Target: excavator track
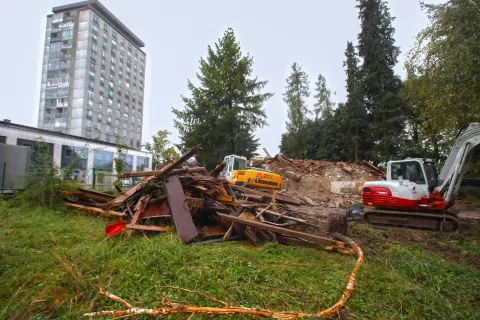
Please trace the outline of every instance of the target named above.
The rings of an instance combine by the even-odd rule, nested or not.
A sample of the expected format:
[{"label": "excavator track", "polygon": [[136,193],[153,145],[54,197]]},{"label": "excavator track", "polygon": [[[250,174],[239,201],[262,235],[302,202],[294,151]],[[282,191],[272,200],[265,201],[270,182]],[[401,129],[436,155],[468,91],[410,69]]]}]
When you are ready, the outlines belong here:
[{"label": "excavator track", "polygon": [[363,216],[364,220],[369,223],[375,225],[384,225],[401,227],[423,229],[434,230],[436,231],[441,230],[447,232],[452,232],[458,229],[459,221],[457,215],[451,212],[444,212],[436,214],[421,212],[397,211],[395,210],[379,209],[372,207],[365,206]]}]

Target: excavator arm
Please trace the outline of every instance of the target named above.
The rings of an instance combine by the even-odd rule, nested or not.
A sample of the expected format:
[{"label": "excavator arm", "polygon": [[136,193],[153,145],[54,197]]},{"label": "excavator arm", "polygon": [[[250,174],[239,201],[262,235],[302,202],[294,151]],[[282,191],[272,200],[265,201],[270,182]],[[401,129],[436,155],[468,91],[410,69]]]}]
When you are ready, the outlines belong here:
[{"label": "excavator arm", "polygon": [[436,188],[433,190],[431,197],[442,197],[446,203],[446,208],[451,207],[454,203],[456,197],[458,193],[462,179],[468,167],[474,149],[480,145],[480,123],[471,123],[468,127],[457,139],[440,173]]}]

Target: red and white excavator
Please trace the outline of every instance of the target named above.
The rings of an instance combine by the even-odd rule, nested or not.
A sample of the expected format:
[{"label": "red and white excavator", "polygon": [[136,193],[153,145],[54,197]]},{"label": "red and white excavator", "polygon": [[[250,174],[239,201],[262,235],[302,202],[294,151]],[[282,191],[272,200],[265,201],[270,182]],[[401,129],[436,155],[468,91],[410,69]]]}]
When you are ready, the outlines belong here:
[{"label": "red and white excavator", "polygon": [[387,165],[386,181],[373,181],[365,183],[362,190],[363,214],[364,220],[369,223],[436,230],[453,231],[458,228],[458,217],[453,213],[448,211],[454,204],[463,177],[475,148],[480,146],[480,123],[471,123],[468,127],[457,139],[439,175],[432,160],[416,158],[396,161],[389,161]]}]

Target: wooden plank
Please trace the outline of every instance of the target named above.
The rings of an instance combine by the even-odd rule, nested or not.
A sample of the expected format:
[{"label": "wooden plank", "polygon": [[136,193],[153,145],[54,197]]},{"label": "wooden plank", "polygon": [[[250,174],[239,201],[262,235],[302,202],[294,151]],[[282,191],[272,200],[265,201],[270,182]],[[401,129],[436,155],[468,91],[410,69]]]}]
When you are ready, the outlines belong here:
[{"label": "wooden plank", "polygon": [[105,198],[109,198],[110,200],[116,198],[114,195],[112,195],[100,192],[79,187],[78,190],[84,193],[86,193],[100,196]]},{"label": "wooden plank", "polygon": [[[135,212],[130,223],[131,225],[135,225],[140,217],[144,209],[148,203],[150,199],[150,196],[144,195],[139,199],[139,200],[135,208]],[[127,234],[129,238],[131,235],[131,231],[128,231]]]},{"label": "wooden plank", "polygon": [[272,158],[272,157],[266,148],[263,148],[263,150],[268,158]]},{"label": "wooden plank", "polygon": [[134,186],[118,197],[114,199],[110,202],[110,206],[115,206],[121,204],[135,194],[144,185],[149,181],[155,178],[154,176],[150,176],[150,177],[145,178],[136,185]]},{"label": "wooden plank", "polygon": [[70,203],[64,203],[67,207],[86,212],[95,214],[100,216],[104,216],[110,218],[124,218],[125,216],[124,214],[119,212],[108,210],[104,210],[99,208],[93,207],[89,207],[81,205]]},{"label": "wooden plank", "polygon": [[220,201],[230,202],[234,201],[233,197],[231,196],[219,195],[215,197],[215,200]]},{"label": "wooden plank", "polygon": [[[231,187],[237,190],[247,194],[251,193],[267,198],[271,199],[273,198],[273,194],[268,192],[260,191],[261,190],[252,189],[241,186],[235,185],[231,185]],[[283,195],[277,194],[275,195],[277,201],[289,203],[295,205],[300,205],[301,201],[294,198]]]},{"label": "wooden plank", "polygon": [[198,236],[197,234],[195,226],[187,204],[185,201],[186,200],[183,188],[181,184],[178,176],[173,176],[164,178],[164,184],[166,188],[167,192],[167,196],[175,227],[180,238],[184,243],[188,243]]},{"label": "wooden plank", "polygon": [[168,231],[168,227],[155,226],[147,225],[139,225],[127,224],[126,227],[127,229],[131,229],[147,231],[153,231],[164,232]]},{"label": "wooden plank", "polygon": [[222,172],[226,165],[226,163],[224,162],[220,163],[222,164],[217,165],[215,169],[212,171],[211,175],[212,177],[216,177]]},{"label": "wooden plank", "polygon": [[249,220],[221,213],[216,213],[219,217],[227,221],[245,225],[259,229],[273,232],[291,236],[310,241],[327,245],[331,245],[340,247],[344,247],[346,244],[342,242],[318,236],[284,228],[276,226],[263,223],[262,222]]},{"label": "wooden plank", "polygon": [[138,219],[155,218],[169,216],[170,216],[170,209],[166,200],[166,196],[165,195],[165,199],[156,199],[150,200],[148,204],[143,211]]}]

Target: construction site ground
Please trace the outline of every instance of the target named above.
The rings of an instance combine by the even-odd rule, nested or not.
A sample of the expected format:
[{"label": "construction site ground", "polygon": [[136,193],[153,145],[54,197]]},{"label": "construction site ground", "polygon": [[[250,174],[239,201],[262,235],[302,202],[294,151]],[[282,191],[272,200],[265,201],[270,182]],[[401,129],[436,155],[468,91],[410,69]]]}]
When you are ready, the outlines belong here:
[{"label": "construction site ground", "polygon": [[[165,296],[170,300],[197,305],[218,305],[200,296],[160,286],[180,287],[199,291],[236,305],[282,310],[298,310],[314,312],[329,306],[337,300],[343,289],[354,262],[352,257],[309,248],[284,246],[269,242],[253,248],[247,241],[194,245],[184,245],[173,230],[162,234],[148,234],[148,240],[138,233],[129,238],[121,235],[115,239],[105,239],[105,226],[107,219],[59,207],[53,210],[19,204],[11,200],[0,202],[0,319],[80,318],[85,312],[122,309],[121,305],[98,295],[98,285],[138,306],[145,307],[157,306]],[[386,227],[373,227],[358,221],[349,221],[348,235],[361,246],[365,254],[365,262],[360,269],[352,298],[341,312],[341,319],[476,319],[480,311],[480,236],[478,219],[479,205],[458,204],[456,208],[462,216],[467,217],[458,232],[446,233]],[[304,205],[299,210],[314,211],[317,222],[337,208],[327,208]],[[251,319],[237,316],[216,317],[220,319]],[[172,319],[186,319],[183,315],[168,317]],[[209,318],[197,315],[192,318],[205,319]]]}]

